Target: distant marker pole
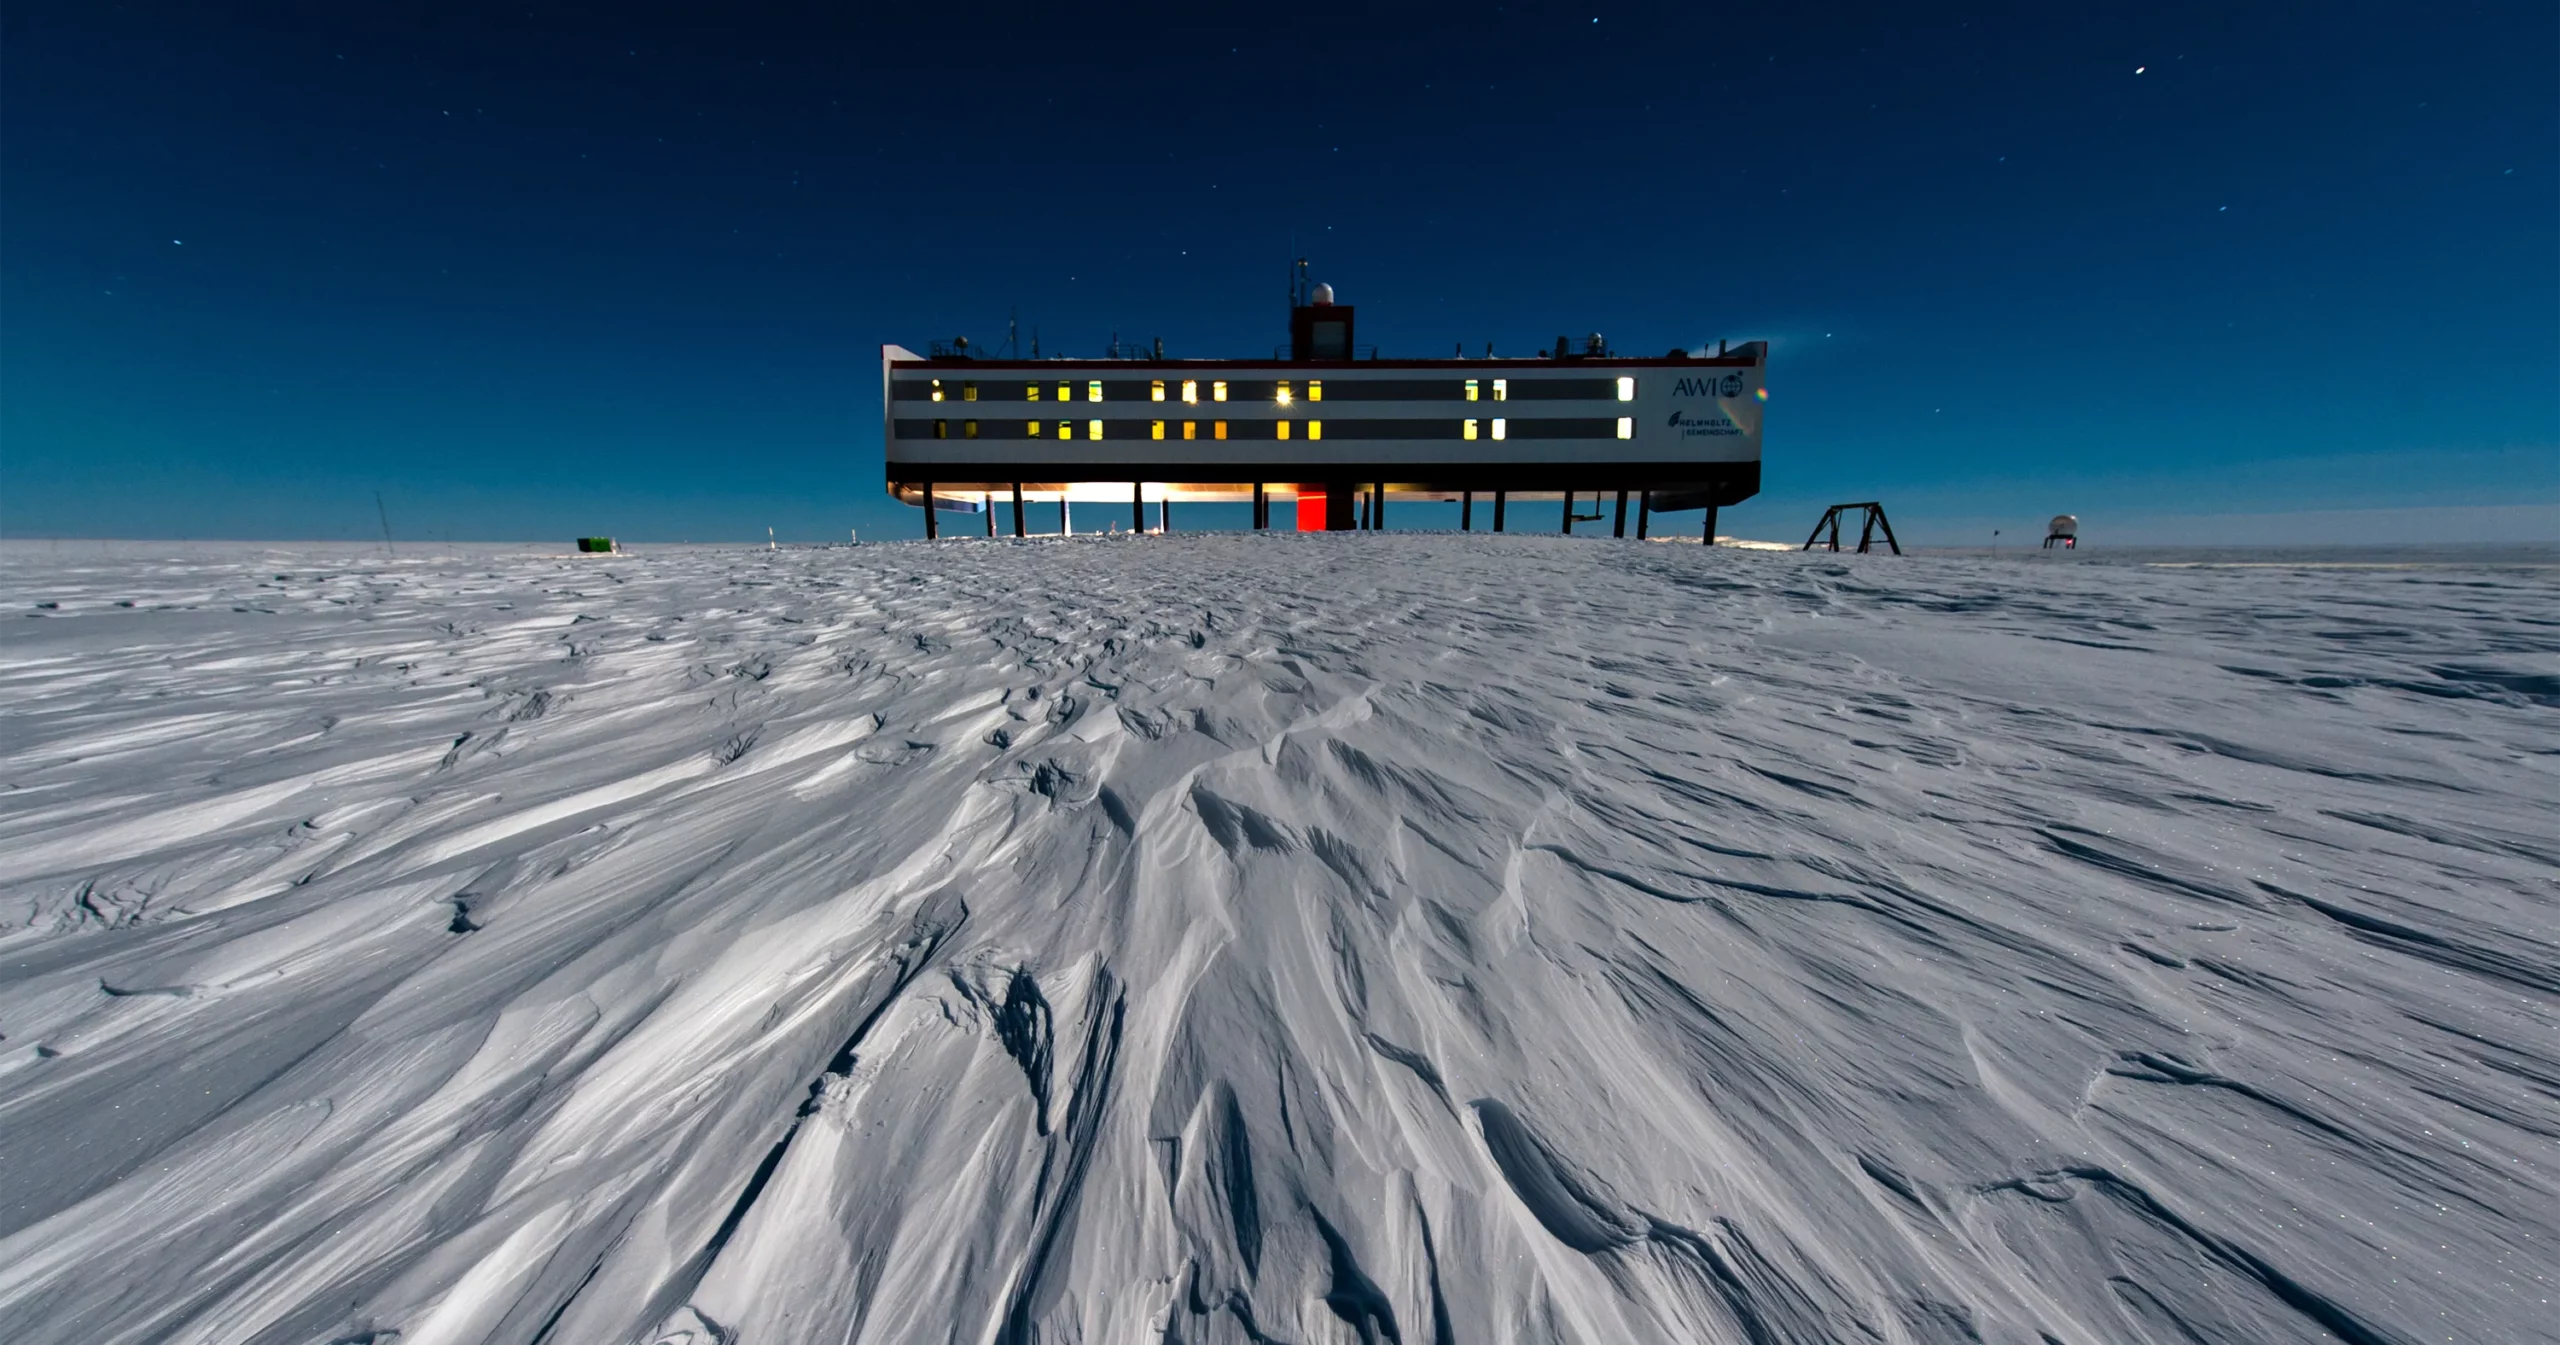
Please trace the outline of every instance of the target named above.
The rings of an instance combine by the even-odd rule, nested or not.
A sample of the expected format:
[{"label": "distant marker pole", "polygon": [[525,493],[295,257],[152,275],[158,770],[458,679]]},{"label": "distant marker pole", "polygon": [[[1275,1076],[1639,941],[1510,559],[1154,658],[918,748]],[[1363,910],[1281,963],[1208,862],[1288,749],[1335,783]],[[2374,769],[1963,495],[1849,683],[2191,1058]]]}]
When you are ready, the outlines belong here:
[{"label": "distant marker pole", "polygon": [[377,506],[387,555],[396,555],[396,549],[393,544],[387,518],[387,511],[380,491],[375,491]]}]

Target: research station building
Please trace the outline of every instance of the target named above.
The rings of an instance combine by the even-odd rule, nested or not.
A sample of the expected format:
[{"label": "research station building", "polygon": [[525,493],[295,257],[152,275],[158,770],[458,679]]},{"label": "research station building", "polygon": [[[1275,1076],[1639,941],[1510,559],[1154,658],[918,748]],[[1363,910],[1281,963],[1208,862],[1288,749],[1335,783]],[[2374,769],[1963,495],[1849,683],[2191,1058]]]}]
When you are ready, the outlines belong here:
[{"label": "research station building", "polygon": [[1254,527],[1269,527],[1281,504],[1301,531],[1381,527],[1391,499],[1459,501],[1465,528],[1545,529],[1601,518],[1613,497],[1620,535],[1633,497],[1640,537],[1654,513],[1705,508],[1711,537],[1714,511],[1758,492],[1766,342],[1752,341],[1707,355],[1618,356],[1597,335],[1525,358],[1385,359],[1355,341],[1355,311],[1322,285],[1305,286],[1302,267],[1293,280],[1289,348],[1272,359],[980,358],[961,341],[924,356],[891,344],[881,352],[887,489],[902,502],[924,507],[927,536],[937,534],[936,509],[984,512],[987,533],[1069,531],[1078,511],[1097,532],[1125,506],[1133,528],[1148,527],[1147,505],[1170,527],[1173,501],[1252,501]]}]

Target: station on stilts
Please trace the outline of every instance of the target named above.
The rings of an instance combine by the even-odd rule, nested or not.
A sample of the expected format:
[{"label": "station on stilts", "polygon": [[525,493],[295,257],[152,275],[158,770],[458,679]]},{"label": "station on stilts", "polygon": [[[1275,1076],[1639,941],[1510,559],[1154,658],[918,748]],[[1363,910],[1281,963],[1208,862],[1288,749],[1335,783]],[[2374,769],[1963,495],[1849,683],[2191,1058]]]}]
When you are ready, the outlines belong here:
[{"label": "station on stilts", "polygon": [[1168,359],[1159,342],[1090,359],[985,352],[955,340],[921,355],[893,344],[881,352],[888,491],[923,510],[926,537],[938,536],[943,510],[982,514],[985,534],[998,536],[1001,510],[1014,536],[1073,531],[1080,502],[1111,524],[1122,501],[1133,531],[1172,530],[1175,502],[1250,502],[1254,527],[1333,531],[1384,528],[1391,501],[1455,501],[1463,529],[1518,530],[1523,502],[1548,504],[1560,531],[1605,523],[1615,536],[1650,536],[1661,514],[1704,510],[1704,538],[1713,541],[1717,511],[1758,493],[1767,343],[1757,341],[1653,357],[1622,356],[1595,334],[1526,356],[1391,359],[1356,341],[1354,308],[1308,278],[1303,260],[1291,267],[1289,342],[1269,359]]}]

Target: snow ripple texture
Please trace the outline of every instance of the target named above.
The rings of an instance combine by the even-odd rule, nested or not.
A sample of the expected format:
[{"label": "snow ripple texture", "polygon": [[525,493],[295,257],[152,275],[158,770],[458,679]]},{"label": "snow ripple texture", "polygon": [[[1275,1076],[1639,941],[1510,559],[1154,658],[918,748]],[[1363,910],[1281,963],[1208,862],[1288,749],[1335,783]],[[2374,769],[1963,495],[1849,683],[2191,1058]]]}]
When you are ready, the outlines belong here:
[{"label": "snow ripple texture", "polygon": [[972,1342],[2552,1341],[2560,1227],[2559,588],[2548,571],[2212,569],[1774,554],[1518,536],[1197,536],[569,558],[514,549],[370,557],[347,547],[1,552],[0,1338],[59,1342]]}]

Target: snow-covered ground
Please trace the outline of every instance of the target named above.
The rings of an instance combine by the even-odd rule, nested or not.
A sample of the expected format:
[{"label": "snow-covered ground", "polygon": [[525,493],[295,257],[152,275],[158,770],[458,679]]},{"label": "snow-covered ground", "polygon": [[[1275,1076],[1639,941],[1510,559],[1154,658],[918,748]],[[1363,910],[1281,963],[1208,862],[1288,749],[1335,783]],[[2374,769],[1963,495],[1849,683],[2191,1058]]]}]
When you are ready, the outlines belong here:
[{"label": "snow-covered ground", "polygon": [[54,1342],[783,1342],[2503,1341],[2560,1339],[2560,576],[2548,569],[2251,569],[1749,553],[1582,538],[1334,535],[1124,537],[592,558],[481,549],[11,547],[0,574],[0,1339]]}]

